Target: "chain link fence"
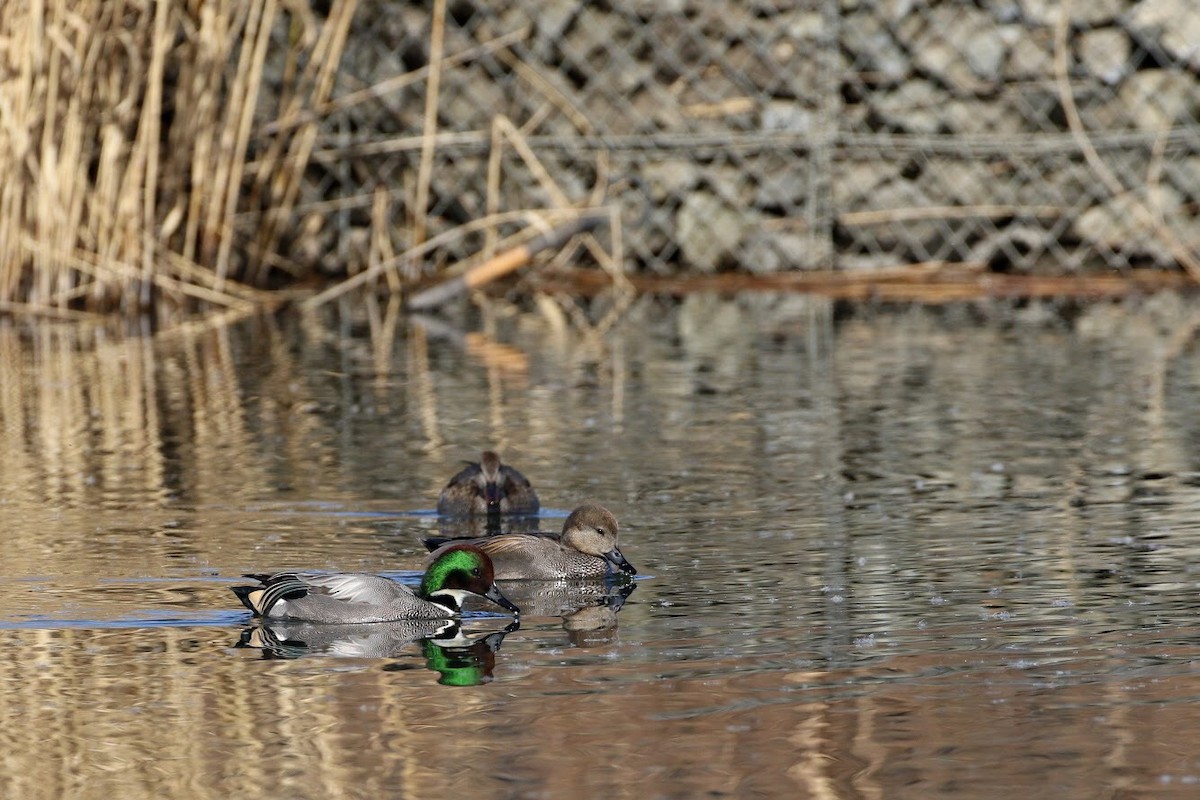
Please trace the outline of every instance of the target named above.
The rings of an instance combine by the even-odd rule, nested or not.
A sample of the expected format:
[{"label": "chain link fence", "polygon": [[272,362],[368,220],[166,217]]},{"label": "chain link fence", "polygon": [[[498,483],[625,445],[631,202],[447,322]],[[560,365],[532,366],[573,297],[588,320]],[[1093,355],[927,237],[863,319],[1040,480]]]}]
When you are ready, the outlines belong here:
[{"label": "chain link fence", "polygon": [[[416,227],[427,237],[499,211],[617,203],[623,207],[625,259],[633,269],[659,274],[740,270],[759,273],[818,268],[869,269],[924,262],[970,263],[998,272],[1051,273],[1155,265],[1194,268],[1200,246],[1200,10],[1193,0],[733,0],[547,0],[497,3],[463,0],[417,4],[363,0],[342,62],[337,95],[353,97],[328,116],[309,171],[308,213],[329,238],[312,253],[329,252],[338,269],[365,256],[382,195],[396,252],[409,247]],[[439,258],[456,259],[483,246],[483,232],[457,240]],[[501,145],[488,183],[493,137]],[[425,111],[436,100],[436,131]]]}]

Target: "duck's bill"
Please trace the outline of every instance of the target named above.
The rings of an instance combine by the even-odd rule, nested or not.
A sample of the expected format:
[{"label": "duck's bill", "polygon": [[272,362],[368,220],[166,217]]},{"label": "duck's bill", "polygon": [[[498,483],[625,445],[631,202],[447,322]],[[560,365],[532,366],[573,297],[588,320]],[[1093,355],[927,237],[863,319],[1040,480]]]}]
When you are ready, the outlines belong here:
[{"label": "duck's bill", "polygon": [[612,550],[604,554],[604,557],[611,566],[629,575],[637,575],[637,570],[628,561],[623,555],[618,548],[613,548]]},{"label": "duck's bill", "polygon": [[489,600],[506,609],[516,614],[520,614],[520,609],[503,595],[498,587],[493,583],[484,596]]}]

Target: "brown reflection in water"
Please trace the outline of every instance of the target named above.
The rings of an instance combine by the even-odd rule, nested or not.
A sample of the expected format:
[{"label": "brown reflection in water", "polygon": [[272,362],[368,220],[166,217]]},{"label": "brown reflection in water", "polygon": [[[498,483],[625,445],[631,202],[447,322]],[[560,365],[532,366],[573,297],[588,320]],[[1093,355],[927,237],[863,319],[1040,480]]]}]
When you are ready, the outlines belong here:
[{"label": "brown reflection in water", "polygon": [[[317,319],[299,345],[267,319],[236,330],[194,330],[153,341],[50,327],[25,335],[0,327],[0,500],[4,501],[5,620],[41,613],[97,621],[163,608],[199,613],[234,607],[227,589],[196,575],[293,565],[374,570],[419,564],[417,534],[407,522],[389,533],[297,510],[311,499],[370,504],[376,473],[409,508],[433,498],[456,464],[491,439],[519,443],[522,466],[557,505],[600,488],[629,526],[630,558],[657,576],[620,616],[621,636],[600,606],[511,635],[490,665],[495,681],[480,689],[442,689],[416,649],[386,664],[374,659],[262,663],[229,650],[230,630],[0,630],[6,679],[0,682],[0,796],[10,797],[473,796],[756,797],[993,797],[1004,792],[1075,797],[1191,790],[1200,770],[1188,733],[1198,720],[1195,634],[1111,605],[1150,586],[1181,595],[1176,619],[1190,617],[1196,507],[1195,359],[1171,362],[1171,381],[1149,381],[1164,325],[1118,309],[1090,308],[1073,329],[976,327],[914,312],[885,320],[849,319],[820,328],[812,348],[755,342],[755,306],[694,301],[679,311],[690,321],[653,326],[654,307],[638,307],[625,345],[530,354],[528,374],[492,368],[415,331],[392,358],[386,313],[368,342]],[[903,656],[846,657],[829,669],[777,665],[813,647],[808,631],[786,631],[765,665],[752,650],[721,660],[697,656],[763,645],[731,634],[805,605],[823,583],[847,588],[846,629],[892,630],[913,619],[907,591],[977,596],[984,616],[1065,598],[1078,606],[1045,659],[951,647],[943,630]],[[172,572],[187,579],[169,587],[108,580]],[[780,604],[747,608],[745,599],[766,588]],[[1124,637],[1152,624],[1166,643]],[[974,614],[956,636],[967,641],[978,628]],[[676,619],[652,602],[672,596]],[[255,505],[278,498],[278,519]]]},{"label": "brown reflection in water", "polygon": [[[0,456],[7,468],[0,472],[0,495],[29,504],[50,503],[57,507],[114,508],[160,506],[174,502],[221,503],[274,484],[277,460],[263,453],[262,435],[272,435],[282,442],[281,454],[308,464],[319,463],[323,445],[312,416],[303,413],[306,397],[294,393],[304,383],[272,325],[264,318],[251,340],[265,367],[248,376],[239,364],[229,327],[186,329],[158,340],[147,336],[106,337],[103,332],[70,326],[40,326],[30,336],[15,328],[0,329],[0,368],[7,377],[0,400],[3,429]],[[246,404],[250,393],[259,401],[251,413]]]},{"label": "brown reflection in water", "polygon": [[0,631],[8,679],[0,684],[0,749],[5,797],[42,798],[279,797],[434,797],[448,794],[644,798],[700,796],[850,798],[917,797],[939,794],[984,798],[1026,789],[1035,796],[1051,785],[1057,796],[1087,797],[1098,786],[1133,790],[1197,768],[1168,740],[1200,723],[1200,709],[1188,700],[1200,690],[1200,676],[1189,670],[1167,681],[1125,674],[1069,682],[1049,670],[1017,669],[1003,663],[950,672],[944,655],[926,654],[882,662],[875,670],[739,673],[741,661],[692,663],[708,675],[690,678],[652,677],[630,660],[576,667],[547,666],[513,680],[501,652],[493,685],[472,689],[443,689],[413,651],[414,670],[390,672],[378,661],[345,661],[337,671],[313,667],[322,661],[260,662],[226,649],[228,629],[80,630]]}]

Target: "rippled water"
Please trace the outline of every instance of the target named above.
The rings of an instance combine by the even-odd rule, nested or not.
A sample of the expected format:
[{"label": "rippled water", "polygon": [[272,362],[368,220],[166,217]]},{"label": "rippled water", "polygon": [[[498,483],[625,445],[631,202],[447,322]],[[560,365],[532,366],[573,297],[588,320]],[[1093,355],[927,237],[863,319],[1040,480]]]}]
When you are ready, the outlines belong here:
[{"label": "rippled water", "polygon": [[[849,798],[1051,796],[1058,798],[1192,796],[1200,787],[1200,747],[1191,742],[1200,693],[1198,371],[1193,304],[1166,295],[1126,306],[841,310],[805,297],[641,299],[615,329],[592,337],[550,316],[493,309],[481,319],[410,322],[387,315],[268,319],[140,337],[51,327],[0,327],[0,521],[6,533],[0,583],[2,797],[294,797],[793,797]],[[527,609],[518,628],[481,606],[456,630],[256,629],[229,590],[242,572],[291,566],[383,572],[415,582],[424,552],[420,539],[442,528],[430,511],[443,481],[484,446],[495,446],[532,478],[547,508],[538,523],[553,530],[580,500],[598,499],[621,519],[621,548],[642,574],[629,592],[514,585],[509,594]]]}]

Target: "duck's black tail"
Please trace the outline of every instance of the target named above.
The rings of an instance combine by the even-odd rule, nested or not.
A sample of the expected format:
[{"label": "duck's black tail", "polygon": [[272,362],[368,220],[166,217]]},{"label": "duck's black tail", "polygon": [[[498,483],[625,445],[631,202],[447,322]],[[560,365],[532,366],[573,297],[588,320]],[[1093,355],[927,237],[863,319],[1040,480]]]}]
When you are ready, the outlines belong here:
[{"label": "duck's black tail", "polygon": [[449,542],[455,541],[455,537],[426,537],[422,541],[427,550],[431,552]]},{"label": "duck's black tail", "polygon": [[272,608],[281,600],[295,600],[308,594],[308,587],[297,575],[289,573],[272,574],[247,574],[242,576],[259,580],[260,586],[235,586],[230,588],[243,604],[256,615],[262,617],[268,616]]}]

